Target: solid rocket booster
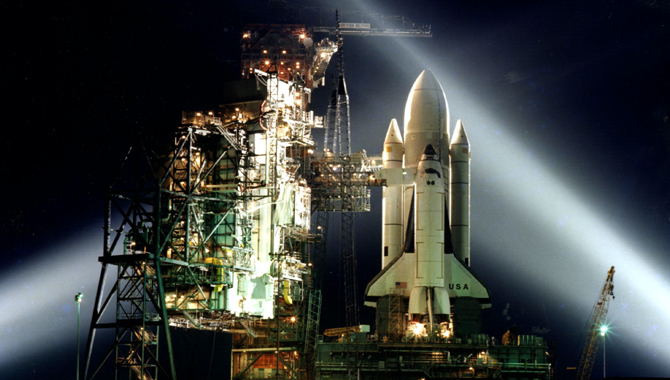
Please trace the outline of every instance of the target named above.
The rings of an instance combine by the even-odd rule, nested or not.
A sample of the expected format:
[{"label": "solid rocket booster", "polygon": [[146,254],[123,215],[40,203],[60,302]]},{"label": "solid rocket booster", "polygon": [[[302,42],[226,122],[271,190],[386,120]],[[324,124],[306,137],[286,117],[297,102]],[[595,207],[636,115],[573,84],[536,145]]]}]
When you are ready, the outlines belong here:
[{"label": "solid rocket booster", "polygon": [[455,254],[465,265],[470,266],[470,158],[470,148],[468,138],[461,120],[457,120],[455,129],[450,146],[451,170],[450,207],[450,217],[452,242]]},{"label": "solid rocket booster", "polygon": [[[383,221],[382,234],[383,238],[382,257],[382,268],[384,267],[398,255],[402,248],[403,224],[402,191],[402,187],[384,187],[382,209]],[[401,169],[403,165],[404,148],[401,134],[397,124],[396,119],[392,119],[384,141],[383,152],[383,169]]]}]

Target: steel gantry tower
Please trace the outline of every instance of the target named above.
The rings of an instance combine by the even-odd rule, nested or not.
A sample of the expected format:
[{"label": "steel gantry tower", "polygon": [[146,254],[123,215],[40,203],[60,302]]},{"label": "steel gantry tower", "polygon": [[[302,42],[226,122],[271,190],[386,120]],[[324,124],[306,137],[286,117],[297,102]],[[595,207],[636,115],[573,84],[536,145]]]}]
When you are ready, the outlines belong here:
[{"label": "steel gantry tower", "polygon": [[343,211],[342,216],[342,245],[341,249],[343,264],[343,270],[345,290],[345,313],[347,326],[355,326],[359,324],[358,302],[357,301],[356,262],[354,246],[354,219],[355,203],[353,187],[353,177],[356,171],[355,167],[351,162],[350,131],[350,116],[349,101],[344,74],[344,53],[342,36],[339,32],[340,19],[337,14],[338,31],[337,35],[338,51],[338,78],[336,114],[336,128],[338,135],[340,151],[343,161],[342,174]]},{"label": "steel gantry tower", "polygon": [[[233,351],[234,376],[271,369],[280,378],[295,378],[304,349],[305,329],[319,329],[309,324],[316,309],[307,303],[316,302],[308,292],[310,279],[310,191],[304,177],[308,152],[314,145],[310,129],[321,126],[322,120],[303,108],[301,100],[307,98],[310,90],[299,83],[279,79],[277,73],[256,71],[254,77],[231,85],[238,93],[217,112],[185,112],[167,150],[155,151],[136,145],[126,160],[120,178],[109,189],[102,268],[90,330],[86,364],[86,379],[97,378],[105,363],[113,363],[117,376],[139,379],[176,378],[175,358],[170,339],[170,327],[230,332],[256,345],[253,352]],[[105,330],[114,332],[114,338],[102,360],[91,361],[96,334]],[[159,328],[167,350],[169,365],[161,365],[158,352]],[[117,277],[111,289],[104,286],[108,270],[116,266]],[[116,313],[106,317],[105,310],[116,302]]]},{"label": "steel gantry tower", "polygon": [[344,283],[344,300],[345,320],[347,326],[355,326],[359,324],[358,307],[356,300],[357,289],[356,278],[356,259],[354,253],[354,217],[355,205],[353,185],[353,177],[356,172],[356,167],[351,163],[350,128],[350,110],[345,78],[343,41],[339,29],[340,19],[336,10],[337,31],[336,36],[338,49],[337,56],[337,77],[334,81],[333,88],[326,116],[324,143],[324,152],[338,158],[340,162],[341,179],[339,183],[341,200],[341,254]]},{"label": "steel gantry tower", "polygon": [[[243,32],[242,80],[225,85],[222,109],[208,112],[183,112],[181,124],[158,150],[141,143],[133,145],[108,193],[100,277],[89,334],[85,365],[85,379],[110,377],[104,373],[111,364],[117,377],[133,379],[177,378],[177,366],[170,335],[170,328],[201,329],[233,333],[232,377],[312,378],[321,307],[321,295],[316,272],[321,246],[310,249],[317,236],[310,232],[311,214],[318,210],[317,223],[327,229],[327,212],[342,212],[347,325],[358,325],[353,237],[353,212],[370,211],[370,193],[367,187],[383,185],[369,175],[379,168],[363,151],[352,154],[350,146],[349,104],[344,76],[341,33],[337,32],[337,41],[312,41],[312,28],[301,25],[252,25]],[[312,90],[322,83],[330,59],[339,47],[338,76],[329,113],[329,149],[321,156],[314,154],[313,128],[322,128],[323,120],[307,110]],[[96,347],[112,334],[113,338],[103,355]],[[116,272],[111,288],[106,284],[109,273]],[[424,37],[429,28],[416,33]],[[350,25],[342,30],[358,31]]]}]

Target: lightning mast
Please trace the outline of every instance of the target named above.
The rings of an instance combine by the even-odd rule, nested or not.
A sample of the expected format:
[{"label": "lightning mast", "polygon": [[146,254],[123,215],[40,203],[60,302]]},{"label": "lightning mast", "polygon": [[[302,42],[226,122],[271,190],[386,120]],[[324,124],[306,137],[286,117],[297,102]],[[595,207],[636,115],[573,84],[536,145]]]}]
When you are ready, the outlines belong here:
[{"label": "lightning mast", "polygon": [[601,326],[604,325],[607,315],[610,297],[614,298],[613,289],[613,277],[615,270],[613,265],[608,272],[606,280],[594,306],[592,315],[590,321],[589,329],[578,369],[576,378],[579,380],[585,380],[590,378],[595,358],[597,353],[600,340],[598,336]]}]

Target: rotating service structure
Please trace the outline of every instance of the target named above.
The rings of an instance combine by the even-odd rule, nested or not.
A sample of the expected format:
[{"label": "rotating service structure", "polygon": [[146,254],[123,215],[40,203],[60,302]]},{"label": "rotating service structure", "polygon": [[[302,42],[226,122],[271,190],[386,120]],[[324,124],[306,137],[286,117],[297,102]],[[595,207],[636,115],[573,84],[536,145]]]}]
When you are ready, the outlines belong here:
[{"label": "rotating service structure", "polygon": [[[109,190],[102,269],[89,337],[86,366],[86,378],[95,378],[106,361],[113,357],[117,374],[137,378],[176,377],[175,360],[170,338],[170,326],[238,333],[254,341],[254,347],[274,347],[266,352],[282,377],[293,377],[307,345],[314,348],[321,295],[311,293],[311,259],[308,246],[315,237],[310,234],[311,192],[305,179],[310,153],[314,147],[311,130],[322,125],[322,120],[304,108],[311,89],[298,82],[280,79],[277,73],[256,70],[251,78],[229,84],[225,92],[229,96],[219,112],[183,112],[181,125],[167,144],[170,148],[159,151],[140,144],[132,148],[119,175]],[[105,329],[114,331],[115,337],[107,356],[98,362],[91,359],[96,333]],[[262,351],[253,358],[233,352],[233,374],[254,370],[253,363],[271,362]],[[158,359],[159,329],[168,352],[170,366],[162,366]],[[117,278],[110,291],[105,285],[107,270],[116,266]],[[106,322],[105,309],[116,302],[114,322]]]},{"label": "rotating service structure", "polygon": [[[161,145],[164,136],[151,136],[156,149],[143,142],[132,147],[109,190],[104,230],[105,240],[101,271],[87,347],[85,378],[100,378],[112,362],[116,375],[139,379],[176,378],[175,356],[169,328],[201,329],[233,333],[232,378],[276,377],[281,378],[312,377],[322,297],[315,276],[313,243],[324,235],[322,231],[310,232],[312,212],[369,211],[369,178],[374,168],[364,153],[316,156],[312,128],[323,128],[323,119],[307,109],[313,89],[323,83],[328,63],[339,46],[327,38],[314,42],[312,29],[303,25],[245,25],[242,37],[242,80],[225,84],[221,110],[182,113],[182,123],[168,142]],[[106,355],[97,357],[101,331],[113,331],[114,338]],[[159,359],[159,340],[169,359],[162,364]],[[107,273],[116,270],[114,285],[107,287]],[[340,179],[346,174],[350,180],[345,187]]]}]

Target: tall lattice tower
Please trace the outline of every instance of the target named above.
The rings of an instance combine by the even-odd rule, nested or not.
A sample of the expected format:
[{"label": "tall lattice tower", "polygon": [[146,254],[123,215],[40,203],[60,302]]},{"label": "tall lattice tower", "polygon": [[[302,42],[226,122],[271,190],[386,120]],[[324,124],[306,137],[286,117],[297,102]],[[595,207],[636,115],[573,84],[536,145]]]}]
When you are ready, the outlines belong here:
[{"label": "tall lattice tower", "polygon": [[324,148],[325,152],[340,160],[339,170],[341,174],[339,185],[339,190],[341,205],[341,256],[343,265],[345,313],[346,322],[347,326],[355,326],[359,324],[358,306],[356,300],[357,289],[356,278],[356,262],[354,254],[354,220],[355,200],[353,185],[353,177],[357,171],[356,167],[351,161],[350,132],[350,121],[349,98],[347,92],[344,71],[344,58],[343,41],[339,28],[340,22],[339,15],[336,10],[338,57],[338,71],[337,78],[333,84],[333,89],[326,116],[326,129],[324,139]]}]

